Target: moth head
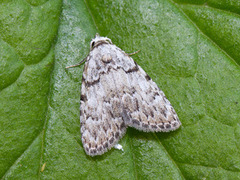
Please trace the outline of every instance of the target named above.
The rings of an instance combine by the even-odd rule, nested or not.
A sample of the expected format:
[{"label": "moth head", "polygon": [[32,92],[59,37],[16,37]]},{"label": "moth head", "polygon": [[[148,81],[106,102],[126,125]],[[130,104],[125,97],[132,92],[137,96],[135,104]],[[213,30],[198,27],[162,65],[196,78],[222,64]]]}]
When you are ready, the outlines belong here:
[{"label": "moth head", "polygon": [[110,39],[106,37],[102,37],[97,33],[90,43],[90,47],[91,51],[92,49],[100,44],[112,44],[112,43],[111,39]]}]

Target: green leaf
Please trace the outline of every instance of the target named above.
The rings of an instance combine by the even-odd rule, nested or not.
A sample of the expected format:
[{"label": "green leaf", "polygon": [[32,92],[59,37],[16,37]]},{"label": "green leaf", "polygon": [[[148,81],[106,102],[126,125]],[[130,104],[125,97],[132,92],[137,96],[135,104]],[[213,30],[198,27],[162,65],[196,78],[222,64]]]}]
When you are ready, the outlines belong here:
[{"label": "green leaf", "polygon": [[[240,18],[239,14],[240,5],[238,0],[202,0],[198,1],[188,0],[145,0],[123,1],[91,0],[87,1],[71,0],[62,1],[58,0],[23,0],[15,1],[5,0],[0,3],[0,115],[0,179],[240,179],[240,94]],[[124,151],[113,149],[101,156],[92,158],[86,155],[83,149],[81,140],[79,116],[81,77],[83,66],[66,70],[65,67],[80,62],[89,53],[89,43],[97,31],[102,36],[108,36],[115,44],[128,53],[141,49],[141,52],[133,56],[134,60],[146,71],[165,93],[177,112],[182,123],[180,130],[169,133],[144,133],[130,127],[120,143],[123,147]]]}]

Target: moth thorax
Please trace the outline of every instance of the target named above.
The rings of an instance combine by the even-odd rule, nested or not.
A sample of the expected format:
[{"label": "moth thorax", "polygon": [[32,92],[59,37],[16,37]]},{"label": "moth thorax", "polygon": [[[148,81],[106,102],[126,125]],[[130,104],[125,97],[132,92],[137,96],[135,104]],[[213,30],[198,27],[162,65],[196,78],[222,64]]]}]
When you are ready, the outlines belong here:
[{"label": "moth thorax", "polygon": [[103,55],[101,60],[105,63],[110,63],[112,60],[112,56],[109,54],[105,54],[107,55]]}]

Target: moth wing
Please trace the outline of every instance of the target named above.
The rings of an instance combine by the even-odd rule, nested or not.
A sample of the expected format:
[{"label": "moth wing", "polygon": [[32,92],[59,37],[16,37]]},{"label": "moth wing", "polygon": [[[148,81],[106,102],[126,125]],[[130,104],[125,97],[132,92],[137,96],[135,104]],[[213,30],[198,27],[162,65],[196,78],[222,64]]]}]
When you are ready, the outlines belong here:
[{"label": "moth wing", "polygon": [[121,138],[125,134],[126,130],[126,126],[123,120],[122,115],[119,109],[120,104],[120,100],[117,93],[116,86],[112,82],[111,77],[113,72],[111,71],[108,73],[104,73],[94,80],[88,78],[84,79],[87,71],[91,71],[91,67],[88,66],[91,61],[90,62],[86,62],[85,67],[87,68],[83,74],[82,86],[81,93],[80,118],[82,139],[83,146],[87,154],[91,156],[100,155],[104,153],[113,147]]},{"label": "moth wing", "polygon": [[156,84],[146,73],[141,67],[136,64],[135,70],[127,74],[128,84],[128,88],[127,86],[124,94],[123,92],[122,101],[125,112],[124,120],[127,125],[143,131],[159,132],[161,131],[165,132],[172,131],[178,128],[181,124],[177,115],[175,111],[163,92]]},{"label": "moth wing", "polygon": [[151,131],[155,132],[160,131],[165,131],[165,132],[177,129],[181,124],[175,111],[168,100],[166,98],[164,94],[145,72],[142,68],[135,63],[131,57],[130,57],[120,49],[114,45],[107,44],[103,44],[94,48],[90,53],[84,67],[81,94],[80,116],[82,140],[84,148],[87,154],[93,156],[102,154],[114,146],[125,133],[127,126],[135,127],[137,129],[145,131]]}]

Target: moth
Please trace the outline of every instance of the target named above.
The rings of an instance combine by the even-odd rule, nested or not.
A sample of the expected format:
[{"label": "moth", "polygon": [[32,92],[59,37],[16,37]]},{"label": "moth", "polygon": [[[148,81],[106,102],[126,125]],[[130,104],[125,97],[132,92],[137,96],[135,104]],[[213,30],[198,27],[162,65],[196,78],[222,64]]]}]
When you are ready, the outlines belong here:
[{"label": "moth", "polygon": [[101,155],[116,145],[126,132],[128,126],[147,132],[167,132],[175,130],[180,127],[181,123],[174,109],[165,95],[153,80],[149,76],[130,56],[133,54],[128,54],[112,43],[111,39],[105,37],[101,37],[97,33],[95,37],[90,43],[90,52],[86,58],[81,62],[79,64],[67,67],[66,68],[74,67],[79,65],[83,62],[85,62],[82,80],[80,106],[80,119],[82,142],[85,151],[89,156]]}]

